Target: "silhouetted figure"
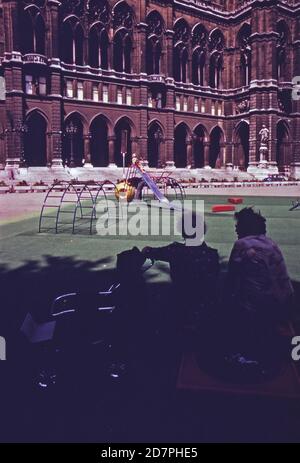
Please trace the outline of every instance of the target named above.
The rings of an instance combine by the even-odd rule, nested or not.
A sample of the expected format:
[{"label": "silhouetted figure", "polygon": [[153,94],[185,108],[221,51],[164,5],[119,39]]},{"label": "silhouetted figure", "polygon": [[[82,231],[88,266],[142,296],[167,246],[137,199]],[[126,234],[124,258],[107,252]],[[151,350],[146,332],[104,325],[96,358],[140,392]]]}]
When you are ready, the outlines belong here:
[{"label": "silhouetted figure", "polygon": [[[157,260],[169,262],[170,266],[170,273],[173,285],[171,302],[174,308],[174,315],[177,308],[178,322],[183,323],[193,316],[202,312],[215,304],[217,294],[216,289],[218,281],[219,267],[219,258],[217,250],[210,247],[204,242],[196,246],[186,245],[187,241],[183,243],[175,242],[166,246],[157,248],[147,247],[142,250],[143,254],[153,260]],[[186,235],[183,227],[182,235],[184,240],[192,237]]]},{"label": "silhouetted figure", "polygon": [[245,208],[235,214],[236,224],[236,231],[238,238],[233,247],[230,258],[226,289],[227,293],[228,308],[234,328],[237,345],[249,351],[259,351],[262,355],[268,351],[268,345],[271,347],[276,336],[276,330],[280,322],[288,318],[288,309],[293,293],[293,289],[281,251],[276,243],[266,236],[266,220],[260,213],[256,213],[252,208]]}]

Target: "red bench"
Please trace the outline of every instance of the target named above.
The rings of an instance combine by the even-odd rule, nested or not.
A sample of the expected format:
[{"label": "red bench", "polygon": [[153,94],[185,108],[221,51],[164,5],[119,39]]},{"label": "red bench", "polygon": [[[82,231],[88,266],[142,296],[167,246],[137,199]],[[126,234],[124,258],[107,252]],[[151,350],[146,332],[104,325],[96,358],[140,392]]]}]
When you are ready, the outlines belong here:
[{"label": "red bench", "polygon": [[216,212],[216,213],[220,212],[224,212],[235,211],[235,206],[233,205],[224,204],[222,205],[216,205],[212,206],[212,212]]},{"label": "red bench", "polygon": [[228,202],[232,204],[242,204],[243,202],[243,198],[239,197],[230,197],[229,199],[228,197]]}]

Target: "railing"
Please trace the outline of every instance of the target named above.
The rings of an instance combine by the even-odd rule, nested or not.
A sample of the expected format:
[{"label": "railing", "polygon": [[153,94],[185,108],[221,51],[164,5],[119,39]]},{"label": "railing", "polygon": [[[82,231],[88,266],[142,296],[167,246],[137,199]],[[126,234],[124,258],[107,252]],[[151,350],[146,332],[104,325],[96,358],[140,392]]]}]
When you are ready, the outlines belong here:
[{"label": "railing", "polygon": [[[246,181],[242,182],[195,182],[191,183],[187,182],[182,182],[181,185],[184,188],[250,188],[275,187],[273,186],[280,187],[296,186],[300,187],[300,181],[273,182]],[[299,193],[300,196],[300,190]]]},{"label": "railing", "polygon": [[23,56],[23,61],[27,63],[34,63],[38,64],[47,65],[48,63],[46,56],[34,53],[30,53]]},{"label": "railing", "polygon": [[154,82],[165,83],[165,76],[160,74],[150,74],[152,75],[148,75],[148,80]]}]

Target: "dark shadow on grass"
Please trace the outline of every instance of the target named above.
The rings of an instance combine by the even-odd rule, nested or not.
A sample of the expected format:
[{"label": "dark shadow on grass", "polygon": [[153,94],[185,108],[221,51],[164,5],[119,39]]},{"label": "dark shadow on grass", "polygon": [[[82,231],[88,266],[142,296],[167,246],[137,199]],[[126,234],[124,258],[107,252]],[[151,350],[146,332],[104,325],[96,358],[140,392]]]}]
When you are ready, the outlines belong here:
[{"label": "dark shadow on grass", "polygon": [[[175,386],[181,352],[180,340],[168,338],[168,327],[172,317],[173,293],[172,284],[148,280],[146,300],[150,301],[147,321],[150,333],[147,339],[148,351],[139,356],[137,368],[120,382],[113,382],[108,376],[101,357],[75,358],[78,363],[77,375],[67,379],[63,386],[50,390],[38,390],[32,386],[24,372],[30,369],[30,357],[24,349],[26,345],[19,338],[19,328],[26,314],[29,310],[37,321],[46,320],[53,298],[64,292],[105,290],[115,279],[115,270],[100,267],[111,263],[111,259],[102,259],[94,262],[79,260],[74,257],[55,257],[46,254],[43,261],[29,261],[15,270],[0,265],[1,304],[0,315],[0,334],[7,338],[7,362],[1,362],[0,405],[1,409],[0,440],[4,442],[172,442],[281,441],[293,440],[294,434],[290,433],[291,424],[288,420],[286,403],[253,398],[247,399],[212,394],[184,397],[177,394]],[[221,259],[221,287],[228,263]],[[157,262],[154,268],[159,272],[168,273],[168,267]],[[297,302],[300,302],[300,283],[295,283]],[[147,303],[143,300],[141,304],[141,310]]]}]

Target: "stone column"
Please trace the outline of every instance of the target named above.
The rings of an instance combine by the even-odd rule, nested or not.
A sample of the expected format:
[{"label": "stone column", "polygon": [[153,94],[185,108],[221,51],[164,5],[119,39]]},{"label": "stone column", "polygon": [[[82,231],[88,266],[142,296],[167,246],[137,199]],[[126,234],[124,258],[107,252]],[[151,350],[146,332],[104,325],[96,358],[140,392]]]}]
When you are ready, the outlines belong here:
[{"label": "stone column", "polygon": [[5,0],[1,3],[3,3],[3,21],[4,25],[5,47],[5,51],[9,53],[13,51],[20,51],[20,40],[19,42],[20,34],[19,19],[20,15],[18,13],[19,5],[19,1],[15,0]]},{"label": "stone column", "polygon": [[186,141],[187,149],[187,168],[192,168],[193,164],[193,144],[192,137],[188,136]]},{"label": "stone column", "polygon": [[50,140],[50,153],[48,157],[48,164],[52,163],[51,164],[51,167],[56,168],[62,168],[62,135],[63,135],[61,130],[53,130],[49,132]]},{"label": "stone column", "polygon": [[165,140],[166,139],[162,138],[159,143],[158,146],[158,167],[164,168],[166,164],[166,145]]},{"label": "stone column", "polygon": [[[134,154],[136,154],[139,158],[139,148],[138,137],[131,137],[131,155]],[[130,163],[131,163],[131,158],[130,161],[129,159]]]},{"label": "stone column", "polygon": [[224,142],[220,144],[220,166],[221,168],[225,168],[226,164],[226,146],[225,142]]},{"label": "stone column", "polygon": [[204,168],[208,168],[210,167],[209,162],[209,152],[210,144],[207,140],[205,143],[204,141]]},{"label": "stone column", "polygon": [[113,39],[114,33],[113,28],[110,28],[108,32],[108,69],[111,70],[113,69]]},{"label": "stone column", "polygon": [[138,41],[137,46],[137,73],[140,73],[145,74],[146,72],[146,30],[147,26],[145,23],[141,23],[137,26],[138,30],[137,37]]},{"label": "stone column", "polygon": [[117,167],[115,161],[115,145],[116,137],[113,135],[109,136],[108,137],[108,142],[109,160],[109,167]]},{"label": "stone column", "polygon": [[50,35],[51,39],[50,46],[50,57],[53,58],[59,58],[59,28],[58,21],[59,23],[58,14],[58,10],[60,3],[59,1],[55,0],[48,0],[48,6],[50,10],[50,22],[51,20],[50,29],[51,33]]},{"label": "stone column", "polygon": [[166,73],[167,77],[173,77],[173,38],[174,32],[171,30],[167,30],[165,34],[166,50],[166,54],[167,68]]},{"label": "stone column", "polygon": [[84,159],[85,161],[84,166],[85,168],[89,168],[93,167],[91,161],[91,133],[89,132],[83,136],[84,142]]}]

